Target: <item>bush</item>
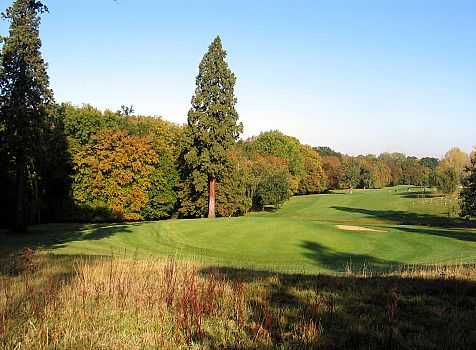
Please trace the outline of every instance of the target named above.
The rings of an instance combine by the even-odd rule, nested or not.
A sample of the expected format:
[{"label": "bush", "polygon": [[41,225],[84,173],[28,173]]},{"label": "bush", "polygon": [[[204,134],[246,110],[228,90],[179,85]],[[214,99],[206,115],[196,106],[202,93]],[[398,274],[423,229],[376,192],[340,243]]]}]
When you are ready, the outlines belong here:
[{"label": "bush", "polygon": [[266,206],[271,205],[277,207],[281,206],[284,202],[290,198],[291,192],[289,187],[288,176],[287,172],[280,170],[270,172],[264,177],[260,183],[256,192],[254,202],[257,209],[262,209]]},{"label": "bush", "polygon": [[437,168],[436,180],[438,189],[445,194],[449,194],[453,193],[457,190],[458,182],[458,177],[457,173],[454,168],[450,167],[445,168]]}]

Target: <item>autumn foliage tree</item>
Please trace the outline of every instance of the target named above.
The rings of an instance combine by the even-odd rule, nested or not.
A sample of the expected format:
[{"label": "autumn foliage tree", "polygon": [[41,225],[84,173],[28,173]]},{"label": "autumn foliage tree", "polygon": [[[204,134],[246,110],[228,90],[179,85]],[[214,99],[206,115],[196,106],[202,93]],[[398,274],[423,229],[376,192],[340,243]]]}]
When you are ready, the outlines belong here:
[{"label": "autumn foliage tree", "polygon": [[470,161],[469,155],[457,147],[453,147],[445,155],[442,162],[446,162],[448,166],[454,169],[457,175],[458,183],[460,183],[464,176],[465,167],[466,168]]},{"label": "autumn foliage tree", "polygon": [[170,217],[176,209],[178,177],[178,171],[176,165],[181,128],[160,118],[150,118],[139,116],[127,116],[111,111],[101,111],[90,106],[76,107],[65,103],[59,110],[72,160],[73,170],[69,175],[72,180],[72,208],[64,213],[64,219],[79,221],[121,221],[156,220]]},{"label": "autumn foliage tree", "polygon": [[199,66],[199,73],[196,79],[196,87],[195,94],[192,99],[192,107],[188,114],[188,124],[184,133],[182,153],[180,159],[183,182],[181,198],[193,198],[199,200],[206,188],[204,184],[202,175],[207,176],[208,198],[208,217],[215,218],[216,202],[216,184],[225,174],[230,164],[226,153],[235,143],[242,131],[242,125],[238,121],[238,114],[235,108],[236,101],[234,90],[236,78],[225,60],[227,55],[222,46],[221,39],[217,36],[209,47]]},{"label": "autumn foliage tree", "polygon": [[321,166],[321,160],[319,155],[316,150],[309,146],[305,145],[301,145],[300,150],[303,156],[304,160],[304,168],[305,174],[301,177],[299,185],[299,194],[315,194],[323,192],[327,187],[327,183],[325,175],[323,170]]},{"label": "autumn foliage tree", "polygon": [[140,211],[147,206],[148,198],[147,193],[151,185],[150,177],[155,170],[155,166],[158,162],[158,156],[154,150],[150,141],[145,137],[128,135],[124,132],[118,132],[111,130],[106,130],[93,136],[92,142],[74,155],[74,170],[78,175],[73,184],[74,199],[80,204],[88,204],[98,207],[102,207],[111,211],[111,215],[119,220],[132,221],[141,219]]},{"label": "autumn foliage tree", "polygon": [[340,184],[340,180],[342,176],[341,158],[337,156],[333,155],[323,155],[321,157],[322,167],[324,174],[326,178],[326,183],[329,189],[338,189]]}]

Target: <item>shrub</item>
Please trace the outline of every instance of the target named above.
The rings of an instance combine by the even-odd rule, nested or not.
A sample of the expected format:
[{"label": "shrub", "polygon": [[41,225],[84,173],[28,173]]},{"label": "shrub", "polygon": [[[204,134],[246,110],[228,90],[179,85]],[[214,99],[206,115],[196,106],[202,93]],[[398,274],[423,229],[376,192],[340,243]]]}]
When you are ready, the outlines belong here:
[{"label": "shrub", "polygon": [[444,167],[438,167],[436,175],[436,180],[438,189],[445,194],[450,194],[455,192],[457,188],[458,184],[458,176],[454,168],[450,167],[442,168]]},{"label": "shrub", "polygon": [[289,199],[291,195],[291,192],[289,187],[288,176],[287,172],[280,170],[272,171],[264,177],[260,183],[256,192],[254,203],[255,203],[256,208],[262,209],[266,206],[270,205],[278,207],[282,205],[285,201]]}]

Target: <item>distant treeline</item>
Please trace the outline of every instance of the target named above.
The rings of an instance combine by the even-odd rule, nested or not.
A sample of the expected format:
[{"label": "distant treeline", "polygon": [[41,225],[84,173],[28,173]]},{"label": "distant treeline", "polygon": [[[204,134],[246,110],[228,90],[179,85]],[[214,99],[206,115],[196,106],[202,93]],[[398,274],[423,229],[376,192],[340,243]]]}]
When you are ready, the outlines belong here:
[{"label": "distant treeline", "polygon": [[[55,107],[50,120],[49,132],[41,146],[46,158],[41,168],[28,175],[28,215],[30,223],[62,221],[137,221],[169,218],[175,214],[180,217],[203,217],[207,215],[208,199],[208,182],[205,174],[196,174],[194,186],[190,186],[190,177],[183,174],[180,158],[185,128],[159,118],[135,116],[122,112],[101,111],[91,106],[76,107],[68,104]],[[377,188],[392,185],[438,186],[448,181],[445,174],[454,174],[455,187],[469,156],[456,149],[450,150],[444,159],[408,157],[400,153],[385,153],[378,156],[370,155],[353,157],[341,154],[326,147],[315,148],[300,143],[298,139],[276,131],[268,131],[247,140],[240,140],[227,152],[229,163],[224,176],[217,180],[217,216],[240,216],[251,210],[261,210],[269,206],[279,206],[292,196],[321,193],[332,189]],[[14,218],[15,182],[12,170],[4,166],[1,171],[3,223],[8,224]]]},{"label": "distant treeline", "polygon": [[430,157],[419,158],[399,153],[383,153],[378,156],[374,155],[361,155],[353,157],[336,152],[328,147],[319,147],[315,150],[320,154],[322,167],[326,176],[327,189],[366,188],[381,188],[386,186],[407,185],[430,187],[437,187],[444,193],[450,193],[454,192],[465,174],[465,167],[469,165],[470,156],[456,147],[448,151],[442,160]]}]

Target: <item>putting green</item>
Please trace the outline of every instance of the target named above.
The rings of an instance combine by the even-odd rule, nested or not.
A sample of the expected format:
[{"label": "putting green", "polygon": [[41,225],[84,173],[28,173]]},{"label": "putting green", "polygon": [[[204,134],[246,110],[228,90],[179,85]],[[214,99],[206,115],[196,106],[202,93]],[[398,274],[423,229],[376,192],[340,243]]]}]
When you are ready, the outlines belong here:
[{"label": "putting green", "polygon": [[[254,213],[245,217],[189,220],[172,220],[144,223],[111,225],[99,227],[90,225],[46,225],[33,228],[32,234],[19,240],[8,237],[7,244],[39,246],[55,254],[106,255],[135,254],[141,256],[156,256],[175,255],[181,258],[195,259],[208,263],[289,271],[315,272],[324,271],[343,271],[346,265],[361,266],[365,264],[377,269],[403,264],[476,262],[476,233],[474,229],[463,228],[463,221],[448,217],[444,199],[430,197],[406,186],[379,190],[360,190],[350,194],[340,193],[292,198],[281,210],[269,213]],[[341,227],[352,226],[360,229],[346,230]]]}]

